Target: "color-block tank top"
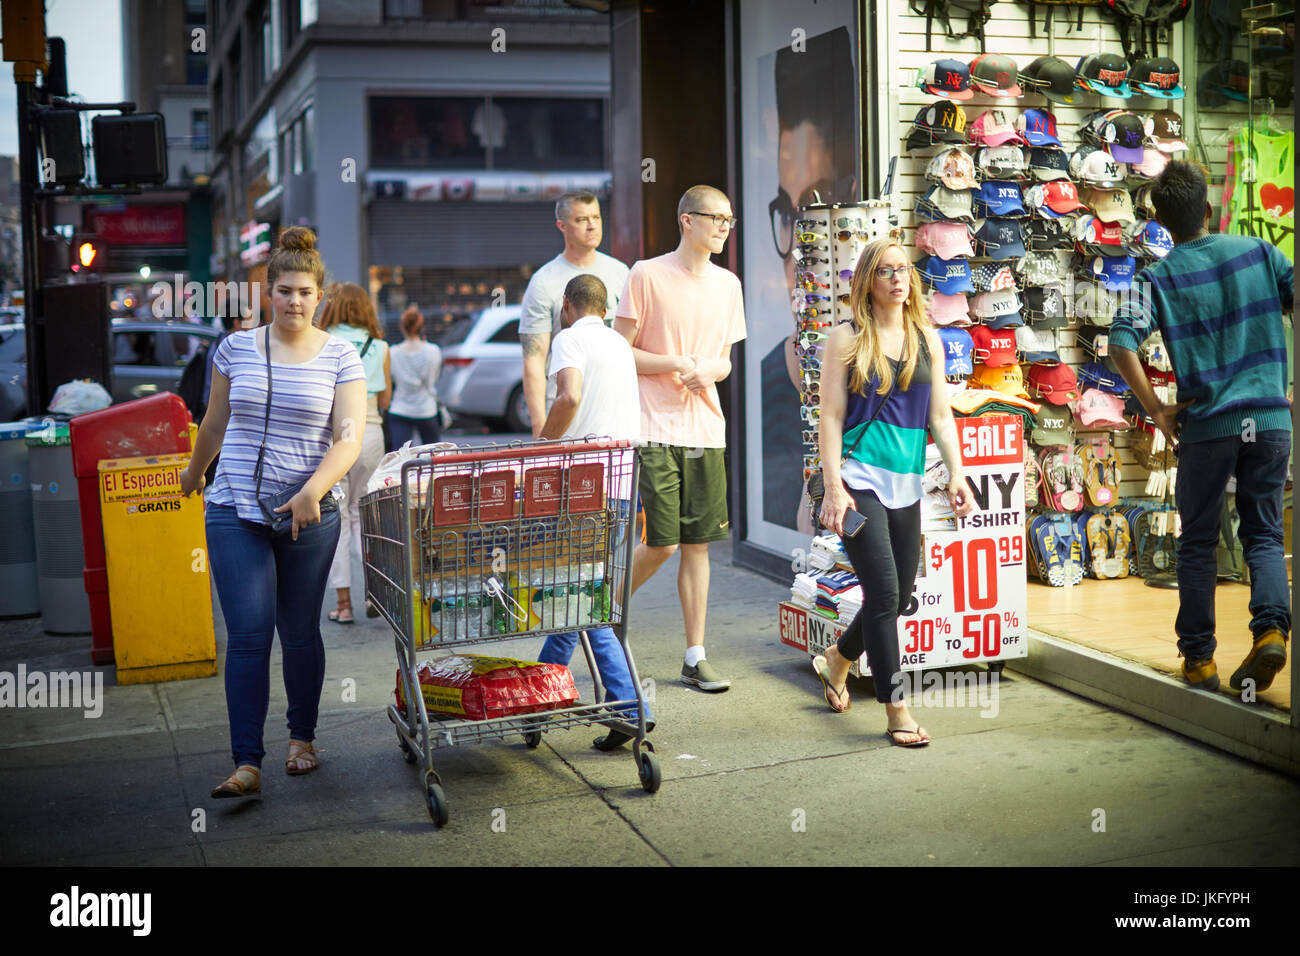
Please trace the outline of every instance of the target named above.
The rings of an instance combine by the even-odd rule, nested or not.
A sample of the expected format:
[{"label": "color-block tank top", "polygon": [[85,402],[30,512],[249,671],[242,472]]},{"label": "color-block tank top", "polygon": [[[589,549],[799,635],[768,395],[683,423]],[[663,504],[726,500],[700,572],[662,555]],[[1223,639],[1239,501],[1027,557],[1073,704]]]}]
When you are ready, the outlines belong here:
[{"label": "color-block tank top", "polygon": [[[906,507],[920,500],[925,462],[932,379],[931,357],[926,342],[922,338],[915,370],[909,388],[905,391],[896,386],[889,395],[878,395],[879,379],[873,375],[865,390],[865,395],[849,392],[844,424],[843,451],[853,453],[844,463],[841,470],[843,481],[851,490],[873,490],[888,509]],[[903,361],[890,359],[896,382],[903,365]],[[875,409],[888,399],[877,416]]]}]

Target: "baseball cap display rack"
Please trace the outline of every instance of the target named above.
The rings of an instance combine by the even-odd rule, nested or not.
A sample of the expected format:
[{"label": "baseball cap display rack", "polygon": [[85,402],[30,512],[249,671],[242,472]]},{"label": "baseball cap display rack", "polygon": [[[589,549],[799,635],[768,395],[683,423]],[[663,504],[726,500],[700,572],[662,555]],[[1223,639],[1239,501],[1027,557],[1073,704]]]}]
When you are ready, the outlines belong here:
[{"label": "baseball cap display rack", "polygon": [[820,369],[826,341],[835,325],[853,320],[849,302],[852,274],[867,243],[887,237],[901,238],[889,199],[896,156],[881,194],[886,198],[855,203],[822,203],[814,190],[813,203],[797,207],[794,235],[796,267],[792,309],[796,324],[795,349],[799,364],[804,480],[822,467],[818,442]]}]

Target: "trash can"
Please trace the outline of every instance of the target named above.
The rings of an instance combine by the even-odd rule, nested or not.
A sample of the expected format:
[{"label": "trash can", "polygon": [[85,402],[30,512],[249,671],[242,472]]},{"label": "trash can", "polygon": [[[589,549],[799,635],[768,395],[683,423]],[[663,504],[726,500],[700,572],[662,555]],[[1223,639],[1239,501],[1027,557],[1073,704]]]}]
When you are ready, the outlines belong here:
[{"label": "trash can", "polygon": [[51,423],[31,430],[25,436],[29,458],[33,521],[38,569],[38,587],[44,630],[56,634],[83,634],[91,632],[90,609],[82,578],[83,558],[80,510],[67,423]]},{"label": "trash can", "polygon": [[0,423],[0,528],[5,529],[0,536],[0,617],[36,615],[40,613],[40,601],[28,449],[25,438],[33,423],[23,422]]},{"label": "trash can", "polygon": [[188,454],[105,460],[98,465],[107,576],[118,684],[128,684],[211,676],[217,673],[215,642],[202,495],[181,496],[180,473],[190,460]]},{"label": "trash can", "polygon": [[74,417],[70,424],[74,465],[83,519],[81,531],[85,560],[83,585],[91,606],[92,660],[95,664],[114,664],[113,636],[100,506],[98,464],[101,460],[166,454],[187,453],[191,450],[191,418],[182,398],[167,392]]}]

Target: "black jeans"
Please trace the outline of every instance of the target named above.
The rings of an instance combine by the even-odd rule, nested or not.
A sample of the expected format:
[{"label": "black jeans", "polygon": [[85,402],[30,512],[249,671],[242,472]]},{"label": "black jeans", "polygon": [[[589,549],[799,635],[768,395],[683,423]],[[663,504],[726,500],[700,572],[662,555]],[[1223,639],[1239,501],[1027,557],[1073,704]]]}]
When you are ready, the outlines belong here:
[{"label": "black jeans", "polygon": [[873,491],[851,491],[856,509],[867,518],[866,524],[855,537],[843,537],[843,545],[863,592],[863,608],[845,630],[837,643],[838,652],[849,661],[856,660],[866,649],[878,703],[891,703],[893,689],[899,686],[901,670],[897,627],[898,616],[911,600],[920,554],[920,501],[900,509],[887,509]]}]

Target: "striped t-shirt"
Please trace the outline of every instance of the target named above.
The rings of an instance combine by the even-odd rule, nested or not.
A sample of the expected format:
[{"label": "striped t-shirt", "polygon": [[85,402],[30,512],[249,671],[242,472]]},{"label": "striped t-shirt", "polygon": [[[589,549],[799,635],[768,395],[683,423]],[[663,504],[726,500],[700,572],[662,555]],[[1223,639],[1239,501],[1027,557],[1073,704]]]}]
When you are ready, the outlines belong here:
[{"label": "striped t-shirt", "polygon": [[[880,383],[873,374],[863,394],[849,393],[844,422],[843,451],[848,456],[840,473],[846,486],[856,491],[873,490],[884,506],[891,509],[906,507],[918,501],[922,494],[922,476],[924,471],[932,376],[929,350],[922,338],[912,381],[905,391],[896,386],[885,396],[876,394]],[[890,359],[896,384],[904,361]],[[876,410],[883,401],[884,406],[877,415]]]},{"label": "striped t-shirt", "polygon": [[[261,488],[262,496],[276,493],[310,478],[333,443],[332,412],[336,385],[365,378],[365,370],[354,346],[332,335],[314,359],[302,364],[284,364],[274,360],[276,348],[272,345],[273,394],[268,427]],[[255,471],[263,434],[267,403],[267,368],[262,346],[269,327],[230,333],[218,345],[213,366],[230,380],[230,415],[208,504],[233,505],[242,519],[266,523],[257,502]]]}]

